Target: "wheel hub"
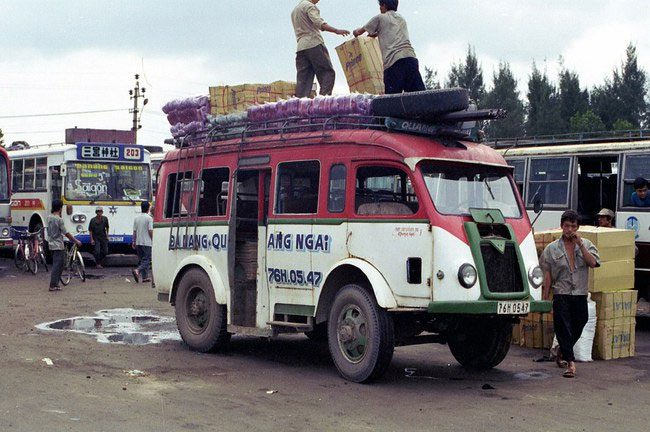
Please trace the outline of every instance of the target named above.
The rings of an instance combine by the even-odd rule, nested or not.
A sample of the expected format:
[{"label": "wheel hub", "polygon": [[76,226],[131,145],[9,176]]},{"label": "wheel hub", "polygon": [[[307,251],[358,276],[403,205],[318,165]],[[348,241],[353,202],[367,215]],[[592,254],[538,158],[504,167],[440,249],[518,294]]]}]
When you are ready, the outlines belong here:
[{"label": "wheel hub", "polygon": [[366,318],[360,309],[355,305],[349,305],[341,311],[338,327],[338,337],[340,350],[351,362],[356,363],[362,360],[364,356],[368,339],[367,330],[367,322]]}]

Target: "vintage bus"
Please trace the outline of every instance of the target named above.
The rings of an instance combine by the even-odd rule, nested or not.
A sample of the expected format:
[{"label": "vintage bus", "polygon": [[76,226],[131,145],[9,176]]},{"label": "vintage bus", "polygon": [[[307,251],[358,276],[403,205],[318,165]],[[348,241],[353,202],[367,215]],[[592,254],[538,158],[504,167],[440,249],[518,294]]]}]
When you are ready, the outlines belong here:
[{"label": "vintage bus", "polygon": [[0,145],[0,248],[13,245],[10,228],[11,224],[10,199],[11,190],[10,187],[10,165],[9,156],[6,150]]},{"label": "vintage bus", "polygon": [[133,219],[140,211],[140,202],[151,199],[151,185],[149,153],[138,145],[84,142],[75,144],[55,144],[10,151],[12,166],[12,187],[11,208],[13,225],[35,231],[43,226],[50,211],[52,200],[61,199],[64,204],[63,216],[67,229],[85,244],[89,244],[88,224],[98,206],[102,206],[109,221],[109,252],[130,251]]},{"label": "vintage bus", "polygon": [[159,299],[174,304],[179,332],[191,349],[203,352],[224,349],[232,333],[270,337],[286,332],[303,332],[313,339],[326,339],[335,365],[343,378],[360,383],[379,377],[387,368],[396,345],[439,342],[448,344],[457,361],[469,368],[488,369],[500,363],[509,351],[513,322],[530,311],[550,311],[550,303],[541,299],[542,272],[539,267],[530,223],[507,163],[495,150],[415,121],[384,122],[386,118],[336,116],[312,124],[304,119],[254,124],[234,130],[213,131],[195,144],[168,152],[160,168],[154,223],[153,267]]},{"label": "vintage bus", "polygon": [[536,199],[543,204],[543,210],[534,225],[536,230],[558,228],[561,213],[568,209],[575,209],[580,214],[584,224],[596,225],[596,214],[603,208],[612,209],[616,214],[615,227],[635,230],[637,250],[635,265],[635,284],[641,295],[650,298],[650,207],[634,207],[631,200],[634,179],[638,177],[650,178],[650,139],[631,139],[622,140],[600,140],[593,142],[521,141],[516,144],[504,142],[498,151],[504,156],[509,165],[513,166],[515,180],[531,217]]}]

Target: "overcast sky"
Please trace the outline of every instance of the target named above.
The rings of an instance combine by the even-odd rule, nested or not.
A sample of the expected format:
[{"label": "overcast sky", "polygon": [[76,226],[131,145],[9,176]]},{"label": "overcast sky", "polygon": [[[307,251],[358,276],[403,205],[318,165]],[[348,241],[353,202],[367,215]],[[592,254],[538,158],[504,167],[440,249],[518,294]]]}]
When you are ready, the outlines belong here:
[{"label": "overcast sky", "polygon": [[[282,80],[295,81],[295,41],[289,15],[297,0],[0,0],[0,126],[7,142],[26,139],[31,145],[64,141],[64,128],[77,126],[84,128],[129,129],[132,123],[128,90],[135,84],[134,74],[139,73],[149,101],[143,112],[138,143],[154,145],[169,137],[169,126],[160,108],[171,99],[208,93],[208,86]],[[583,87],[599,86],[624,59],[628,42],[636,45],[640,66],[650,72],[650,17],[648,1],[564,0],[401,0],[399,10],[408,22],[411,40],[423,70],[425,65],[435,69],[443,82],[452,63],[463,61],[469,44],[474,47],[483,69],[485,82],[490,87],[493,72],[499,61],[509,61],[521,87],[524,91],[533,61],[555,79],[560,55],[564,60],[565,67],[578,73]],[[352,30],[365,24],[378,10],[377,0],[321,0],[318,6],[324,19],[333,26]],[[337,72],[336,93],[346,93],[348,89],[334,49],[346,38],[326,33],[325,40]],[[55,115],[51,114],[106,110],[120,110],[93,114]]]}]

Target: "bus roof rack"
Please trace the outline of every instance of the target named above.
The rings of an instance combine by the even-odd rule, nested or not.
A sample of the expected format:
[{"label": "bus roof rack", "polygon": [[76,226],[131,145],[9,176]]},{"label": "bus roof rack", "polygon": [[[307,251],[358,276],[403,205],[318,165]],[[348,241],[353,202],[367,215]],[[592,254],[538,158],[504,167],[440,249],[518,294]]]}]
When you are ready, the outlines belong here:
[{"label": "bus roof rack", "polygon": [[635,130],[613,131],[603,131],[575,133],[526,137],[522,137],[498,139],[486,141],[486,144],[496,149],[505,148],[544,146],[579,144],[593,144],[607,142],[615,142],[638,141],[650,140],[650,129],[633,129]]}]

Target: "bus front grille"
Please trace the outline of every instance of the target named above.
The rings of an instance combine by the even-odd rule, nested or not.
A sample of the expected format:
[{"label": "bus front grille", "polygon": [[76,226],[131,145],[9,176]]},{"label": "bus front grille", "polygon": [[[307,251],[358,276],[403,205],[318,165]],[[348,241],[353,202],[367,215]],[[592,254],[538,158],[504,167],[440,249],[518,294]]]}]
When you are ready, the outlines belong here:
[{"label": "bus front grille", "polygon": [[485,267],[486,277],[489,291],[495,293],[518,293],[524,291],[524,286],[515,247],[512,243],[506,243],[504,254],[500,253],[495,247],[490,244],[481,244],[481,251]]}]

